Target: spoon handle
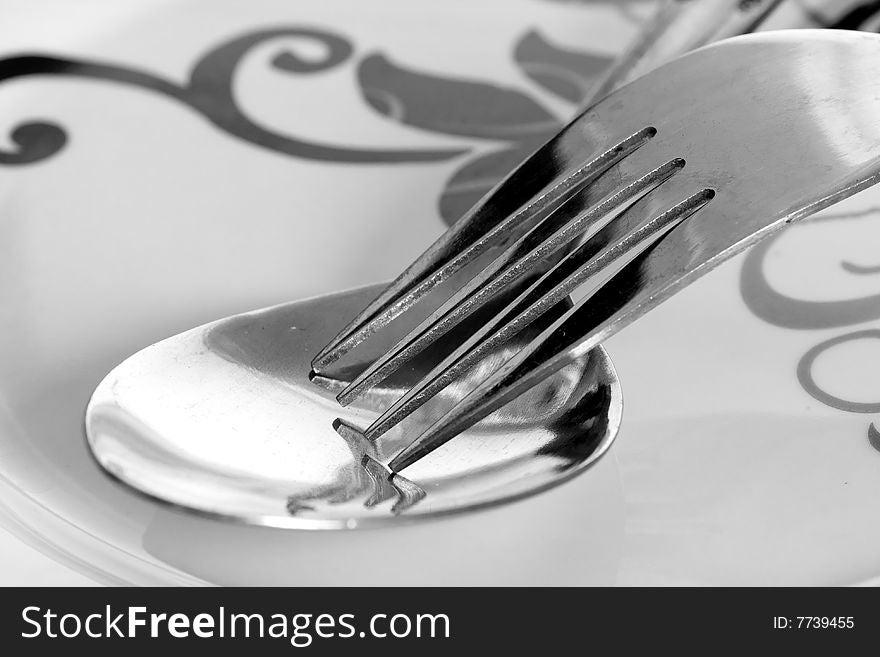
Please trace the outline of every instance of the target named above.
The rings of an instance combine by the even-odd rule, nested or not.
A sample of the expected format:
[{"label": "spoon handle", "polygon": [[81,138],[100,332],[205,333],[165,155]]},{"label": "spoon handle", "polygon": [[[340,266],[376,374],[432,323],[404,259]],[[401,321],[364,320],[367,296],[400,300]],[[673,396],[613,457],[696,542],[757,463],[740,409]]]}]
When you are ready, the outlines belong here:
[{"label": "spoon handle", "polygon": [[872,17],[880,18],[880,0],[787,0],[761,27],[765,29],[812,28],[861,29],[868,27],[864,24]]},{"label": "spoon handle", "polygon": [[720,39],[753,31],[783,0],[667,0],[662,2],[655,16],[646,25],[642,32],[623,54],[619,56],[585,99],[584,107],[591,105],[620,87],[643,75],[661,64],[689,51]]}]

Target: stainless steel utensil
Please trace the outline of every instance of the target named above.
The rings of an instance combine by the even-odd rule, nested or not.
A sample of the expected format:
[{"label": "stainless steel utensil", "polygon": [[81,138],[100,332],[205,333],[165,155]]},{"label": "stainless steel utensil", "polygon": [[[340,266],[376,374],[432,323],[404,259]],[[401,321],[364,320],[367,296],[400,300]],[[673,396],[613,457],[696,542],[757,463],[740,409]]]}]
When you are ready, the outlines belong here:
[{"label": "stainless steel utensil", "polygon": [[[384,445],[374,445],[358,431],[417,380],[406,375],[389,381],[347,409],[340,409],[333,398],[339,387],[323,390],[308,382],[309,356],[331,336],[330,328],[357,310],[380,290],[373,286],[230,317],[180,334],[140,351],[116,367],[97,387],[86,410],[87,441],[98,463],[114,477],[157,500],[200,513],[248,523],[287,528],[322,529],[373,526],[464,511],[530,495],[572,478],[604,454],[617,432],[622,411],[620,387],[605,351],[595,350],[469,432],[465,432],[450,450],[411,469],[407,478],[389,473],[382,463],[408,440],[389,431]],[[440,410],[420,415],[426,428],[444,408],[452,407],[460,397],[454,388],[439,396]]]},{"label": "stainless steel utensil", "polygon": [[617,89],[647,73],[663,63],[692,50],[723,39],[752,32],[759,27],[783,0],[667,0],[660,3],[655,14],[632,44],[614,62],[602,78],[591,90],[584,102],[584,108]]},{"label": "stainless steel utensil", "polygon": [[[820,20],[831,23],[857,11],[865,0],[819,0],[805,4],[778,0],[665,0],[660,2],[656,13],[633,42],[613,63],[583,101],[586,107],[665,62],[699,47],[753,31],[768,23],[776,29],[817,27]],[[376,330],[377,326],[387,324],[383,312],[422,276],[449,254],[441,243],[455,238],[460,242],[471,238],[470,222],[486,221],[477,210],[492,199],[495,189],[392,283],[336,335],[312,361],[315,371],[326,367]]]},{"label": "stainless steel utensil", "polygon": [[724,260],[770,233],[875,183],[880,175],[880,121],[876,120],[879,86],[873,69],[880,58],[880,36],[828,30],[797,30],[739,37],[691,53],[626,86],[587,110],[515,171],[459,224],[452,227],[312,361],[317,379],[330,365],[439,287],[469,273],[470,280],[348,386],[337,398],[349,404],[472,314],[480,311],[569,244],[580,244],[486,322],[484,327],[453,352],[368,428],[365,434],[374,440],[467,370],[498,356],[492,351],[583,284],[593,284],[590,292],[473,389],[427,431],[407,431],[414,438],[388,464],[396,471],[407,467],[619,330]]},{"label": "stainless steel utensil", "polygon": [[[779,0],[757,0],[746,2],[739,0],[668,0],[660,3],[656,13],[630,46],[616,59],[603,77],[591,90],[583,104],[587,106],[663,63],[695,48],[719,39],[749,32],[760,24],[780,4]],[[459,261],[454,258],[455,252],[484,232],[507,213],[512,212],[524,199],[512,193],[512,187],[518,183],[514,181],[505,185],[504,181],[474,208],[464,216],[336,335],[313,359],[312,367],[317,372],[326,368],[377,330],[386,325],[424,293],[417,284],[445,260],[453,259],[447,266],[447,271],[458,267]]]}]

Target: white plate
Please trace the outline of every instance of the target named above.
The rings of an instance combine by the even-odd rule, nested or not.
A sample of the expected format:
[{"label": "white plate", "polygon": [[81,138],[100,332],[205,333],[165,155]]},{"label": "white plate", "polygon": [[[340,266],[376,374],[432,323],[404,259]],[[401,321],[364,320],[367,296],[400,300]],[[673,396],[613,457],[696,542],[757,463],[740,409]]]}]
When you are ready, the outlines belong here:
[{"label": "white plate", "polygon": [[[26,165],[0,165],[0,499],[11,529],[40,537],[41,550],[100,581],[133,583],[318,584],[851,584],[880,575],[880,454],[866,434],[878,399],[875,332],[816,351],[811,377],[797,375],[799,361],[817,345],[857,331],[877,331],[880,304],[871,299],[836,308],[822,327],[801,326],[787,314],[805,307],[772,297],[762,281],[787,298],[829,301],[874,295],[878,275],[839,267],[839,260],[871,267],[880,224],[869,216],[807,224],[784,233],[759,261],[751,251],[744,304],[740,281],[745,259],[731,261],[608,342],[626,397],[622,432],[610,454],[583,477],[530,499],[492,510],[405,528],[320,533],[236,526],[171,511],[136,496],[104,475],[88,456],[82,432],[82,414],[92,389],[119,361],[152,342],[225,315],[390,278],[442,229],[437,200],[450,215],[494,159],[481,157],[499,149],[516,158],[572,112],[578,70],[597,70],[633,33],[632,11],[644,15],[644,3],[490,2],[325,1],[229,3],[115,3],[105,0],[75,13],[62,2],[43,2],[39,21],[26,12],[0,25],[5,58],[24,51],[73,60],[98,60],[121,68],[116,82],[57,74],[0,82],[1,135],[22,122],[37,120],[62,125],[68,140],[57,153]],[[262,35],[240,57],[231,45],[196,69],[199,93],[181,92],[197,61],[222,44],[278,26],[326,32],[333,37]],[[403,164],[354,162],[363,150],[468,151],[443,159]],[[302,153],[293,136],[359,152],[331,162],[325,149]],[[860,212],[880,198],[867,192],[831,212]],[[44,154],[60,144],[58,131],[41,129]],[[132,69],[151,76],[131,85]]]}]

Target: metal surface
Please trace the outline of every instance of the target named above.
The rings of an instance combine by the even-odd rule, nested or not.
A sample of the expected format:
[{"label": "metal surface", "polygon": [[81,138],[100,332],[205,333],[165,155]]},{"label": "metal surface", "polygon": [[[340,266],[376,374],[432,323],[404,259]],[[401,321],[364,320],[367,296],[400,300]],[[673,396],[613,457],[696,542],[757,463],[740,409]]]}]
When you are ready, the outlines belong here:
[{"label": "metal surface", "polygon": [[[620,90],[587,110],[520,167],[472,214],[468,230],[454,227],[412,267],[422,269],[432,260],[437,266],[360,330],[329,349],[340,355],[387,321],[393,319],[450,276],[471,267],[472,282],[442,305],[340,396],[347,404],[435,340],[529,272],[537,262],[587,234],[586,246],[573,251],[501,312],[505,319],[535,316],[534,305],[553,306],[540,298],[554,296],[583,267],[600,270],[595,263],[616,250],[626,263],[605,283],[594,280],[588,295],[503,364],[426,432],[408,431],[414,441],[390,460],[393,470],[406,467],[613,334],[704,273],[765,235],[875,183],[880,175],[880,124],[875,118],[880,87],[874,72],[880,57],[880,36],[849,32],[801,30],[738,37],[687,55]],[[461,362],[489,330],[455,350],[445,362],[367,431],[376,438],[439,389],[444,370]],[[677,225],[640,251],[631,235],[652,220],[671,215]],[[329,359],[325,348],[312,365],[325,366]],[[503,331],[503,322],[492,322],[492,329]],[[446,261],[438,249],[451,249]]]},{"label": "metal surface", "polygon": [[[525,222],[521,212],[509,217],[529,198],[516,189],[524,183],[533,188],[538,179],[526,181],[512,174],[467,214],[460,219],[337,334],[311,361],[314,371],[326,369],[377,331],[387,325],[438,285],[442,285],[467,264],[469,258],[479,255],[486,246],[478,237],[506,235],[509,240],[514,234],[510,228],[519,224],[520,232],[545,216],[553,208],[538,198],[527,209],[532,222]],[[748,32],[758,26],[780,4],[780,0],[668,0],[660,4],[656,14],[628,49],[616,59],[602,79],[593,87],[583,103],[587,106],[672,58],[715,40]],[[576,191],[567,186],[554,191],[569,193]],[[579,184],[589,183],[588,178],[570,181]],[[609,152],[609,160],[625,154]]]},{"label": "metal surface", "polygon": [[[406,436],[389,432],[383,445],[373,445],[359,432],[423,373],[417,369],[366,396],[361,404],[340,410],[333,397],[346,381],[327,378],[309,382],[309,356],[330,336],[330,328],[353,313],[378,292],[375,286],[234,316],[197,328],[144,349],[115,368],[96,389],[85,415],[89,446],[100,465],[119,480],[160,501],[201,513],[267,526],[313,529],[373,526],[485,507],[535,493],[575,476],[597,460],[615,437],[621,417],[621,391],[609,360],[602,349],[595,350],[506,407],[402,477],[389,472],[382,463],[409,441]],[[452,389],[416,421],[426,428],[461,397],[461,389]]]},{"label": "metal surface", "polygon": [[754,31],[781,4],[782,0],[668,0],[660,3],[657,13],[647,24],[639,38],[623,53],[615,61],[603,77],[592,89],[583,106],[586,107],[617,89],[651,71],[659,65],[685,53],[713,42]]}]

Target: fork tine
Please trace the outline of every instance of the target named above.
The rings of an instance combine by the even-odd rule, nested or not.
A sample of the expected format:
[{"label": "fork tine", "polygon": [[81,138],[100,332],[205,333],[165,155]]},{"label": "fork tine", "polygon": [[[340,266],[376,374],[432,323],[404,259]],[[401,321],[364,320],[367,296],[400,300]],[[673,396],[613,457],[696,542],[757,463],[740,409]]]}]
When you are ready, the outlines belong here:
[{"label": "fork tine", "polygon": [[[589,112],[567,127],[511,174],[471,212],[451,227],[378,297],[317,354],[312,363],[313,372],[320,372],[412,306],[438,284],[462,268],[490,247],[514,241],[560,205],[656,135],[654,127],[647,127],[631,134],[609,149],[590,156],[589,135],[584,124],[589,122]],[[584,150],[587,164],[569,171],[559,171],[548,164],[558,160],[554,156],[555,148],[571,151],[574,136]]]},{"label": "fork tine", "polygon": [[[619,213],[622,207],[632,203],[666,181],[685,166],[684,160],[675,158],[638,177],[633,173],[624,182],[616,184],[613,192],[584,209],[572,200],[520,239],[437,310],[351,382],[336,398],[342,405],[346,405],[383,380],[418,353],[440,338],[466,318],[483,307],[503,291],[530,272],[541,262],[592,228],[601,229],[605,223]],[[558,214],[562,220],[551,221]]]},{"label": "fork tine", "polygon": [[639,214],[625,212],[571,253],[531,285],[402,396],[364,431],[366,439],[374,440],[397,424],[435,395],[517,334],[541,318],[576,289],[601,272],[607,272],[621,259],[643,250],[684,219],[684,214],[666,212],[640,225]]},{"label": "fork tine", "polygon": [[[616,284],[638,274],[638,264],[668,233],[668,228],[675,223],[680,223],[704,207],[714,196],[714,191],[707,189],[691,196],[667,211],[662,219],[650,222],[654,227],[645,231],[645,237],[653,235],[654,239],[642,240],[643,248],[617,273],[584,298],[503,364],[441,418],[390,460],[389,466],[394,472],[402,470],[444,444],[458,434],[479,421],[543,379],[585,354],[605,337],[604,331],[615,323],[619,326],[628,314],[625,310],[618,312],[629,299],[623,298],[630,286]],[[593,327],[585,332],[584,325]]]}]

